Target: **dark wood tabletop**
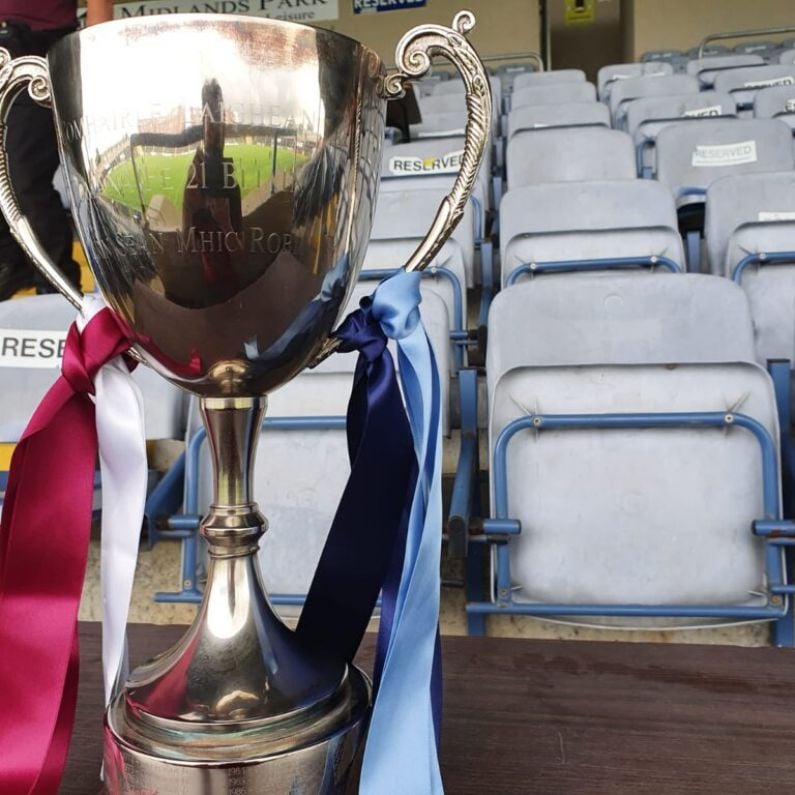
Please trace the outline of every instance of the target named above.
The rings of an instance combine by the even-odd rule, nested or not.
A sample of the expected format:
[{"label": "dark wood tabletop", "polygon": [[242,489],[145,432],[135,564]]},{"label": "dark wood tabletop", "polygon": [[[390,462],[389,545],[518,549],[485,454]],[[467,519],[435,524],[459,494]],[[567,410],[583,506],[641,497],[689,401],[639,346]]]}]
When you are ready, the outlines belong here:
[{"label": "dark wood tabletop", "polygon": [[[441,756],[446,795],[615,795],[622,793],[747,795],[793,791],[795,779],[795,651],[769,648],[751,649],[729,647],[445,637],[443,641],[445,697]],[[99,625],[81,624],[81,676],[76,727],[61,794],[84,795],[99,792],[98,773],[101,754],[102,693]],[[163,650],[179,637],[185,628],[132,625],[129,633],[133,664]],[[368,635],[359,662],[368,668],[372,660],[373,637]]]}]

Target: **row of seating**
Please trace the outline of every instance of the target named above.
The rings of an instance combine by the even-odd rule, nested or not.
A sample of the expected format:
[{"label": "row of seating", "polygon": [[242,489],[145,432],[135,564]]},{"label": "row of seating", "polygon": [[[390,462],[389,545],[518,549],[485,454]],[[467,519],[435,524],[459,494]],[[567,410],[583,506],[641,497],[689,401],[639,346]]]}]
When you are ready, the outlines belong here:
[{"label": "row of seating", "polygon": [[[445,530],[452,553],[467,556],[466,588],[471,632],[482,632],[489,613],[520,613],[637,627],[649,621],[687,625],[758,620],[774,622],[776,643],[793,642],[784,545],[792,528],[783,520],[782,471],[789,471],[789,365],[767,374],[761,366],[770,355],[795,360],[795,306],[790,263],[795,262],[795,177],[791,131],[779,121],[706,119],[670,124],[657,136],[653,179],[639,179],[630,134],[611,128],[610,108],[594,99],[577,104],[609,114],[594,126],[518,129],[502,148],[520,105],[492,130],[493,153],[483,167],[463,220],[422,279],[423,311],[445,384],[445,432],[457,438]],[[302,374],[271,396],[255,476],[256,490],[271,527],[261,548],[265,579],[277,605],[300,606],[348,471],[343,419],[355,357],[334,356],[316,370]],[[384,147],[381,191],[363,272],[353,302],[412,252],[460,165],[465,120],[460,86],[435,94],[441,80],[420,99],[424,122],[410,131],[417,139]],[[183,509],[162,534],[183,539],[182,588],[160,599],[199,601],[202,556],[196,529],[209,500],[209,457],[193,403],[183,416],[186,445]],[[686,209],[697,194],[706,203],[704,244],[710,275],[684,275],[689,225]],[[668,162],[669,140],[689,133],[678,160],[696,176],[674,177]],[[725,164],[719,152],[747,141],[754,142],[754,161]],[[489,461],[478,461],[478,386],[487,399],[480,423],[488,435]],[[478,477],[481,464],[488,469],[490,506],[480,506]],[[423,104],[424,97],[451,97],[447,111]],[[512,91],[534,87],[514,72]],[[539,82],[555,86],[556,73],[538,73]]]}]

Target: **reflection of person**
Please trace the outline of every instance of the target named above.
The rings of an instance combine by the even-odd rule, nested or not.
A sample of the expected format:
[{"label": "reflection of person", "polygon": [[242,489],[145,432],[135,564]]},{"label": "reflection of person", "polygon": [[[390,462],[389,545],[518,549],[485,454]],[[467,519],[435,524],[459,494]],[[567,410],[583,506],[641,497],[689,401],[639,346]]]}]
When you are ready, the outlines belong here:
[{"label": "reflection of person", "polygon": [[[11,179],[22,210],[53,261],[70,281],[79,287],[81,270],[71,256],[73,235],[68,213],[52,183],[59,159],[51,110],[39,106],[23,91],[13,103],[7,120],[6,147]],[[8,50],[13,58],[25,55],[43,56],[56,41],[77,28],[77,1],[70,0],[0,0],[0,46]],[[0,301],[9,298],[18,290],[35,287],[39,293],[53,292],[51,285],[36,269],[13,238],[4,220],[0,216]],[[112,19],[112,0],[87,0],[87,25]]]},{"label": "reflection of person", "polygon": [[205,283],[216,300],[223,301],[235,294],[239,285],[233,262],[232,249],[228,244],[229,237],[242,235],[242,208],[240,187],[235,176],[232,158],[224,157],[225,125],[222,89],[214,79],[205,83],[202,89],[202,141],[192,160],[183,196],[183,239],[192,234],[194,240],[198,240]]}]

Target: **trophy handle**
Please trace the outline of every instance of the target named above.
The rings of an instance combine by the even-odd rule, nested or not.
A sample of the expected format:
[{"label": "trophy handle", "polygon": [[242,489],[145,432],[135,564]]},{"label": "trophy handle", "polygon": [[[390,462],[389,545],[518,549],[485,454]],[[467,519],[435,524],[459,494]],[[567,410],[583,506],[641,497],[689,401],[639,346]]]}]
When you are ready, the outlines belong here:
[{"label": "trophy handle", "polygon": [[[389,74],[384,78],[381,94],[388,100],[403,97],[405,82],[423,76],[430,68],[433,55],[443,55],[455,65],[464,80],[466,105],[468,111],[462,164],[451,191],[443,199],[427,234],[404,266],[405,271],[421,271],[429,265],[462,218],[486,150],[492,121],[492,100],[490,84],[485,69],[476,52],[464,36],[476,26],[473,12],[464,10],[457,13],[450,28],[433,24],[420,25],[407,32],[396,46],[397,71]],[[339,339],[332,337],[325,341],[318,354],[309,366],[314,368],[335,351],[339,344]]]},{"label": "trophy handle", "polygon": [[404,85],[407,81],[422,77],[430,68],[433,55],[441,55],[449,59],[461,74],[465,87],[465,97],[468,114],[462,164],[451,191],[442,201],[426,236],[404,266],[406,271],[422,270],[427,267],[444,244],[461,219],[468,201],[488,144],[492,121],[492,99],[490,85],[484,66],[465,35],[475,27],[475,18],[472,12],[464,10],[456,14],[450,28],[433,24],[420,25],[407,32],[396,46],[397,71],[385,76],[382,93],[388,99],[398,99],[405,93]]},{"label": "trophy handle", "polygon": [[51,94],[46,59],[35,56],[24,56],[12,60],[8,50],[0,48],[0,210],[17,242],[47,279],[79,310],[82,305],[82,294],[62,274],[41,244],[21,209],[10,180],[5,144],[7,115],[14,99],[25,87],[33,100],[45,107],[51,107]]}]

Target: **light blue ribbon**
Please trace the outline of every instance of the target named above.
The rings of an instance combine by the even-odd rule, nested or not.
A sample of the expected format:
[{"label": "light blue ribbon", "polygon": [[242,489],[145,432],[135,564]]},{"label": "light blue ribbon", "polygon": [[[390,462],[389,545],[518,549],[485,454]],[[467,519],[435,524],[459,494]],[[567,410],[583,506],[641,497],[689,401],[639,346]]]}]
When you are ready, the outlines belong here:
[{"label": "light blue ribbon", "polygon": [[370,723],[361,776],[359,795],[435,795],[443,793],[433,712],[432,683],[439,614],[442,513],[441,484],[442,449],[441,430],[441,385],[435,358],[420,317],[420,274],[400,272],[378,286],[373,296],[372,310],[387,336],[398,343],[398,369],[414,440],[419,471],[408,524],[405,554],[391,630]]}]

